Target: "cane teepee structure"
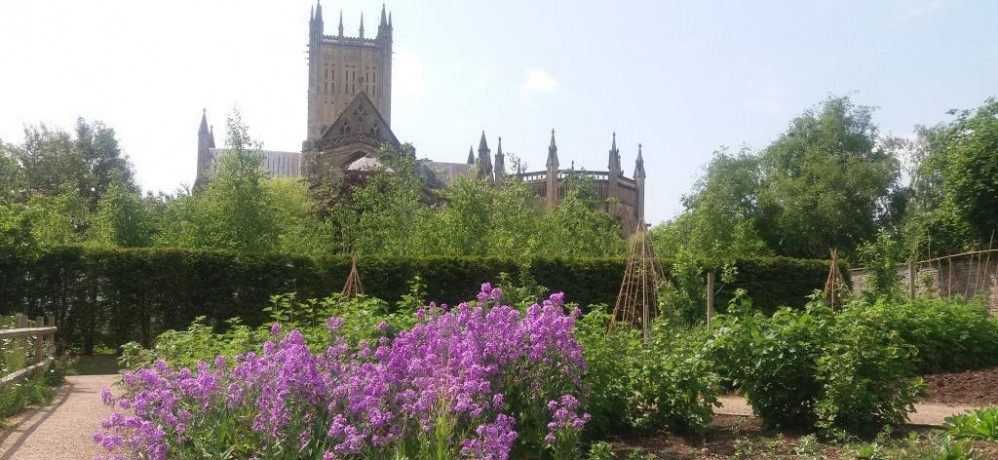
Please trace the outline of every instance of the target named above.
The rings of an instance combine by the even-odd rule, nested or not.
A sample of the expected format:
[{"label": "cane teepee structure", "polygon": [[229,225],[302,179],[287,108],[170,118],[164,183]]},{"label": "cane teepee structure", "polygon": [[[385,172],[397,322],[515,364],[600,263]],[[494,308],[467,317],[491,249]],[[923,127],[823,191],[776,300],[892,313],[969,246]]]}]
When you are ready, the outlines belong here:
[{"label": "cane teepee structure", "polygon": [[638,226],[638,230],[632,237],[629,243],[629,254],[620,290],[614,306],[612,318],[608,327],[608,331],[612,330],[617,324],[632,325],[641,324],[643,339],[648,340],[651,318],[658,313],[658,293],[665,280],[661,264],[655,254],[646,226],[642,223]]},{"label": "cane teepee structure", "polygon": [[363,289],[357,268],[357,260],[356,256],[353,256],[351,269],[341,294],[344,299],[348,299],[363,294]]},{"label": "cane teepee structure", "polygon": [[840,294],[840,289],[846,285],[843,277],[837,262],[837,254],[835,249],[831,249],[830,254],[831,258],[830,263],[830,267],[824,290],[829,303],[830,308],[834,309],[842,305],[842,301]]}]

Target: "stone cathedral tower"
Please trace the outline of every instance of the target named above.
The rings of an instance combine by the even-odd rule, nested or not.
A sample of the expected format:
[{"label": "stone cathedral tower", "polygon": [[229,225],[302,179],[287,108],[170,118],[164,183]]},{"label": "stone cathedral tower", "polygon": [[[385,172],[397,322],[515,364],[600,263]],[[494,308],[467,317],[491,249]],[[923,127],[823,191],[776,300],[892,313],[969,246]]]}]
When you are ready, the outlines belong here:
[{"label": "stone cathedral tower", "polygon": [[308,64],[308,107],[306,144],[319,140],[326,128],[332,125],[359,93],[365,93],[386,122],[390,124],[391,112],[392,42],[392,25],[390,16],[383,6],[376,36],[372,38],[366,38],[362,13],[358,37],[344,36],[342,12],[340,14],[337,35],[325,35],[322,8],[318,3],[311,15],[309,27]]}]

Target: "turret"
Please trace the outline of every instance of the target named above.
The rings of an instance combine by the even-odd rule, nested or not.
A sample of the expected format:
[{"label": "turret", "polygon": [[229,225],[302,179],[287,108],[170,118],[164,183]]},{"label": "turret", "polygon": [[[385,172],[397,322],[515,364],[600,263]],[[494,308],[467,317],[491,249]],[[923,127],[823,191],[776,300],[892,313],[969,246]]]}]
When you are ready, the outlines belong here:
[{"label": "turret", "polygon": [[502,151],[501,136],[498,140],[497,151],[495,155],[494,182],[497,185],[501,184],[504,178],[506,173],[505,166],[505,162],[504,155]]},{"label": "turret", "polygon": [[385,5],[383,4],[380,21],[378,28],[377,38],[381,39],[389,37],[391,34],[391,28],[390,23],[387,17]]},{"label": "turret", "polygon": [[344,31],[343,20],[342,9],[340,12],[339,18],[338,33],[339,37],[343,37],[344,35]]},{"label": "turret", "polygon": [[467,160],[467,164],[472,165],[476,164],[475,163],[475,158],[473,148],[474,147],[469,145],[469,151]]},{"label": "turret", "polygon": [[642,145],[638,144],[638,153],[635,165],[634,178],[636,185],[636,203],[635,208],[636,220],[639,226],[643,226],[645,221],[644,217],[645,179],[646,175],[644,166],[644,162],[642,154]]},{"label": "turret", "polygon": [[197,168],[195,182],[195,187],[198,187],[206,183],[211,163],[211,157],[210,148],[214,147],[213,135],[206,118],[206,109],[203,109],[202,117],[199,128],[198,133]]},{"label": "turret", "polygon": [[555,140],[555,132],[553,128],[551,134],[551,138],[548,150],[547,165],[546,207],[549,210],[553,209],[557,202],[558,196],[558,169],[559,163],[557,153],[557,148]]},{"label": "turret", "polygon": [[616,144],[616,135],[614,131],[611,147],[609,151],[608,172],[608,179],[607,198],[613,198],[617,196],[618,179],[622,174],[619,151]]},{"label": "turret", "polygon": [[321,3],[317,1],[317,4],[314,8],[314,13],[311,17],[310,22],[310,41],[317,39],[321,39],[322,35],[324,32],[324,27]]},{"label": "turret", "polygon": [[308,62],[308,96],[306,145],[313,141],[318,139],[321,133],[321,105],[318,100],[320,67],[321,54],[320,49],[324,32],[321,3],[317,2],[310,20],[309,29]]},{"label": "turret", "polygon": [[359,38],[364,38],[364,25],[363,12],[361,12],[360,22],[359,33]]},{"label": "turret", "polygon": [[380,43],[382,50],[382,60],[385,71],[385,78],[381,78],[379,93],[384,101],[379,108],[384,119],[390,126],[391,120],[391,109],[390,98],[391,100],[392,64],[393,28],[391,18],[391,13],[389,12],[386,20],[386,10],[383,4],[377,39]]},{"label": "turret", "polygon": [[490,155],[491,152],[487,145],[485,134],[483,130],[480,140],[478,151],[478,166],[477,177],[485,180],[490,184],[494,183],[492,162]]}]

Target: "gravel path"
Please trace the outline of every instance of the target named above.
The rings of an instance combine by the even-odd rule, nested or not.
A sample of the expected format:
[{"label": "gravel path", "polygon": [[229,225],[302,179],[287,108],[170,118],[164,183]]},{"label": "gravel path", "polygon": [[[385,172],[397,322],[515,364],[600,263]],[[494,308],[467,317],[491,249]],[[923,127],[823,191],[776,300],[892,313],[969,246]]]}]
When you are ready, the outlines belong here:
[{"label": "gravel path", "polygon": [[110,415],[111,409],[101,403],[100,390],[111,386],[117,379],[117,375],[67,376],[67,384],[59,388],[53,402],[45,407],[26,411],[13,417],[0,426],[0,460],[63,460],[84,459],[89,460],[102,453],[99,448],[92,440],[92,434],[100,428],[100,422]]},{"label": "gravel path", "polygon": [[[942,426],[946,417],[977,409],[973,406],[930,403],[916,403],[915,411],[909,414],[909,423],[914,425],[937,426]],[[718,398],[723,407],[715,408],[715,413],[729,415],[753,416],[751,407],[744,398],[735,396],[723,396]]]}]

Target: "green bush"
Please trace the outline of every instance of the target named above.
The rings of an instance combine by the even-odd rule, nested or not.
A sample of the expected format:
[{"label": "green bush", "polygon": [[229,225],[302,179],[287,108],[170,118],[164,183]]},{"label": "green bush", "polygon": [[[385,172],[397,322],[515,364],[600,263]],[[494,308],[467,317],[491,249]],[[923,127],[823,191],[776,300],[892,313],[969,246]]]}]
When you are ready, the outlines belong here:
[{"label": "green bush", "polygon": [[741,390],[765,426],[777,428],[813,426],[817,420],[814,408],[821,394],[821,386],[817,379],[817,362],[822,353],[821,344],[825,342],[826,324],[832,320],[832,313],[826,308],[811,308],[803,313],[786,308],[778,310],[771,318],[753,309],[751,301],[740,294],[729,303],[728,314],[719,316],[714,336],[709,340],[708,352],[716,372],[726,378],[728,384]]},{"label": "green bush", "polygon": [[914,374],[915,349],[902,341],[898,333],[885,326],[881,317],[866,303],[858,300],[849,303],[840,311],[833,311],[820,301],[811,302],[803,312],[783,307],[770,318],[753,309],[750,302],[736,295],[726,315],[721,315],[707,347],[714,368],[744,393],[765,426],[772,427],[817,428],[826,436],[856,435],[867,436],[902,424],[924,385]]},{"label": "green bush", "polygon": [[883,319],[885,326],[898,332],[904,341],[916,347],[918,351],[916,361],[920,373],[951,372],[977,368],[998,366],[998,320],[989,316],[986,304],[978,301],[968,301],[958,298],[945,299],[926,297],[921,297],[914,300],[879,301],[872,307]]},{"label": "green bush", "polygon": [[885,328],[883,319],[865,303],[854,302],[846,305],[842,311],[837,313],[825,338],[822,354],[817,363],[817,381],[822,385],[822,395],[816,406],[817,426],[828,435],[840,433],[864,436],[876,435],[882,428],[900,426],[906,421],[908,412],[914,410],[914,404],[924,391],[924,384],[920,378],[911,378],[915,373],[914,361],[916,349],[902,341],[897,331]]},{"label": "green bush", "polygon": [[[296,292],[302,299],[323,298],[341,289],[351,268],[349,256],[333,256],[314,259],[280,254],[240,254],[229,252],[158,248],[139,249],[56,247],[36,256],[15,256],[0,252],[0,315],[15,311],[56,317],[61,342],[80,347],[87,355],[100,345],[114,348],[133,340],[148,347],[159,333],[169,329],[183,329],[198,316],[205,316],[207,325],[221,329],[229,318],[237,317],[253,328],[269,318],[261,308],[275,292]],[[449,304],[475,296],[475,285],[483,281],[499,282],[499,273],[513,273],[551,291],[568,293],[567,301],[583,305],[614,304],[626,263],[623,258],[587,259],[540,258],[528,260],[464,257],[436,257],[428,258],[362,258],[357,265],[366,294],[394,304],[408,293],[407,283],[419,274],[427,297]],[[735,282],[723,286],[719,298],[722,303],[737,286],[749,289],[757,305],[770,310],[779,305],[801,306],[810,290],[823,285],[828,268],[828,262],[776,258],[735,261],[739,274]]]},{"label": "green bush", "polygon": [[713,419],[712,407],[717,405],[716,394],[717,389],[716,376],[711,372],[702,352],[703,331],[685,330],[663,318],[655,321],[648,344],[643,343],[636,329],[618,326],[607,334],[609,315],[598,309],[590,312],[577,323],[576,334],[584,349],[587,366],[584,382],[589,391],[589,404],[586,410],[593,416],[587,428],[593,436],[633,429],[665,428],[680,433],[702,433]]}]

